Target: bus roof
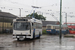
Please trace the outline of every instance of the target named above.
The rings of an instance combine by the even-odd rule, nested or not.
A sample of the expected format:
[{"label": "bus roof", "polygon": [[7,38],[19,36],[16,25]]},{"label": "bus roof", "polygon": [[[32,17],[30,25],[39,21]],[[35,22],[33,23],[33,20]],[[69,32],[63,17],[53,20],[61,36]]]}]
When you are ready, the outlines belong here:
[{"label": "bus roof", "polygon": [[39,23],[42,23],[42,21],[34,18],[33,19],[32,17],[31,22]]},{"label": "bus roof", "polygon": [[[66,23],[69,24],[75,24],[75,23]],[[65,22],[64,24],[66,24]]]},{"label": "bus roof", "polygon": [[[54,25],[48,24],[45,26],[54,26],[59,27],[60,25]],[[62,24],[61,27],[69,27],[65,24],[63,26]]]},{"label": "bus roof", "polygon": [[34,18],[30,19],[31,18],[17,18],[15,19],[13,19],[13,21],[17,21],[17,19],[26,19],[28,20],[26,21],[38,23],[42,23],[42,21]]}]

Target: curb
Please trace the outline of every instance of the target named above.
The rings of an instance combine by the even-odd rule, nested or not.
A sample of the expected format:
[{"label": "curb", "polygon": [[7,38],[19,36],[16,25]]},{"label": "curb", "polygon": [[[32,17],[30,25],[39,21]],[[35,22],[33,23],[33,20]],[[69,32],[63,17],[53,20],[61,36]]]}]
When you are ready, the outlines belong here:
[{"label": "curb", "polygon": [[68,35],[64,35],[64,37],[75,37],[75,34],[66,34]]}]

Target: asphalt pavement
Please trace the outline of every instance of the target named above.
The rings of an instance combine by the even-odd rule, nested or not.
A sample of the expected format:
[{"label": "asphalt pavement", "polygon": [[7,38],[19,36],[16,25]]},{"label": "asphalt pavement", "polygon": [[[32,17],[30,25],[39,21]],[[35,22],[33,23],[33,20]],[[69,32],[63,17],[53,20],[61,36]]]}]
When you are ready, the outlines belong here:
[{"label": "asphalt pavement", "polygon": [[59,40],[59,36],[57,35],[42,35],[40,39],[36,38],[35,40],[28,39],[21,41],[17,41],[17,39],[13,39],[11,34],[9,35],[2,35],[1,33],[0,38],[0,50],[75,50],[75,38],[73,37],[63,37],[62,35],[62,40],[60,45]]}]

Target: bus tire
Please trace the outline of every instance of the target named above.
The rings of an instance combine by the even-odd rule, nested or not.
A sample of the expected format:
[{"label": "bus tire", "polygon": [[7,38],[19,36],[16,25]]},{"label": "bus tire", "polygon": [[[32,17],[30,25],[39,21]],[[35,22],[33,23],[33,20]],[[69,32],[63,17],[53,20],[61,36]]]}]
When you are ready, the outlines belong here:
[{"label": "bus tire", "polygon": [[35,32],[33,35],[33,39],[35,39]]},{"label": "bus tire", "polygon": [[39,32],[39,39],[41,35]]},{"label": "bus tire", "polygon": [[18,39],[17,37],[17,41],[20,41],[19,37]]}]

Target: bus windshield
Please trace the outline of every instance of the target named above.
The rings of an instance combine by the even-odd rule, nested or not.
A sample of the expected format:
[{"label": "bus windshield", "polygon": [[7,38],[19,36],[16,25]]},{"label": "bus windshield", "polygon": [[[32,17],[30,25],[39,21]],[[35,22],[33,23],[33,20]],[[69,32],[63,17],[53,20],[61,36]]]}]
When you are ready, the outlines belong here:
[{"label": "bus windshield", "polygon": [[28,22],[15,22],[14,25],[14,30],[29,30],[30,28],[30,23]]},{"label": "bus windshield", "polygon": [[51,26],[47,26],[47,29],[51,29]]}]

